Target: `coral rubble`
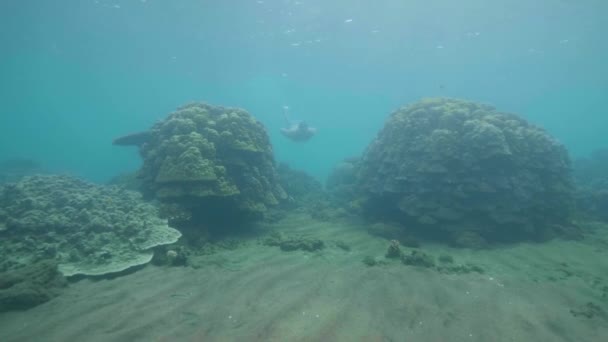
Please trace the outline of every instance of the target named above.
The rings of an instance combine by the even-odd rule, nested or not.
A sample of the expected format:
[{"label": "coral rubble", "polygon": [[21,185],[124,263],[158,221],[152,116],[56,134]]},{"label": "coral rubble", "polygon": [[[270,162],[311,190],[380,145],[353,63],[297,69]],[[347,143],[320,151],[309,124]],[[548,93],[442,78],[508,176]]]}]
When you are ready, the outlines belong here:
[{"label": "coral rubble", "polygon": [[280,163],[277,169],[280,184],[292,202],[298,206],[308,206],[316,201],[323,200],[325,195],[324,193],[322,184],[313,177],[302,171],[293,169],[287,163]]}]

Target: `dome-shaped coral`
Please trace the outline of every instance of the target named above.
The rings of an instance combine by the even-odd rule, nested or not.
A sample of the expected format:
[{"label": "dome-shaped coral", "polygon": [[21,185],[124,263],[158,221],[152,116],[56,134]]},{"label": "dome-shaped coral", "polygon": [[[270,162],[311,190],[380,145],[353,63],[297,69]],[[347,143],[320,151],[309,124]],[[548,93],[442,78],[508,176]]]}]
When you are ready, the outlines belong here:
[{"label": "dome-shaped coral", "polygon": [[275,168],[273,152],[264,126],[244,110],[236,108],[227,108],[198,103],[193,103],[180,108],[171,114],[164,120],[157,123],[147,132],[135,134],[115,140],[116,144],[125,145],[132,141],[134,145],[139,146],[143,161],[143,165],[139,172],[145,191],[167,205],[165,209],[177,210],[182,217],[189,217],[195,220],[218,220],[257,216],[264,213],[268,207],[276,204],[285,194],[278,182]]},{"label": "dome-shaped coral", "polygon": [[489,106],[453,99],[426,99],[400,109],[392,114],[381,132],[363,155],[358,172],[358,188],[367,199],[365,208],[369,213],[385,218],[397,219],[409,226],[432,235],[454,239],[464,232],[473,233],[487,240],[514,240],[524,238],[541,238],[557,226],[567,224],[572,200],[572,189],[569,158],[566,149],[541,129],[512,114],[502,113]]}]

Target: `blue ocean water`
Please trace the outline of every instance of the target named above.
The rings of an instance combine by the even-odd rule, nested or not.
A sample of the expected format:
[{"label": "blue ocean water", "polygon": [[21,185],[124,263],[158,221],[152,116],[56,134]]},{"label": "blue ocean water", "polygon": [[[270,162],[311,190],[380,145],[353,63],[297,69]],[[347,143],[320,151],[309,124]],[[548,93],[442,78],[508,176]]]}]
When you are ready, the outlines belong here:
[{"label": "blue ocean water", "polygon": [[[606,44],[608,1],[524,0],[415,0],[301,0],[222,0],[62,0],[0,1],[0,159],[27,158],[37,160],[51,170],[71,173],[96,181],[105,181],[119,173],[136,170],[140,162],[136,150],[111,146],[112,138],[145,129],[180,105],[193,101],[245,108],[267,126],[278,161],[284,161],[323,180],[337,162],[343,158],[359,154],[371,142],[392,110],[422,97],[449,96],[490,103],[501,110],[514,112],[545,128],[567,146],[573,156],[582,156],[607,145],[608,48]],[[319,130],[317,136],[305,143],[293,143],[278,132],[284,124],[280,109],[286,104],[296,119],[304,119]]]}]

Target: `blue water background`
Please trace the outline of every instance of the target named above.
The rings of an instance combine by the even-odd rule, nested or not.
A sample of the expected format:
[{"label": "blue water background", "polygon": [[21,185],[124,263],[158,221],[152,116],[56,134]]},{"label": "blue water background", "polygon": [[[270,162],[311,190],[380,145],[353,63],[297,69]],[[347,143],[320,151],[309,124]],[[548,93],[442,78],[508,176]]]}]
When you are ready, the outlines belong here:
[{"label": "blue water background", "polygon": [[[338,160],[361,153],[383,125],[389,113],[397,107],[427,96],[451,96],[491,103],[501,110],[514,112],[545,128],[568,147],[573,156],[585,155],[596,148],[608,147],[608,46],[608,1],[524,0],[413,0],[309,0],[295,1],[215,0],[112,0],[2,0],[0,4],[0,159],[22,157],[36,159],[54,171],[67,172],[101,182],[119,173],[137,169],[140,162],[135,149],[111,146],[113,137],[145,129],[177,107],[191,101],[205,101],[212,104],[243,107],[266,125],[278,159],[324,180]],[[280,135],[282,105],[289,105],[295,118],[303,119],[319,129],[319,134],[307,143],[293,143]]]}]

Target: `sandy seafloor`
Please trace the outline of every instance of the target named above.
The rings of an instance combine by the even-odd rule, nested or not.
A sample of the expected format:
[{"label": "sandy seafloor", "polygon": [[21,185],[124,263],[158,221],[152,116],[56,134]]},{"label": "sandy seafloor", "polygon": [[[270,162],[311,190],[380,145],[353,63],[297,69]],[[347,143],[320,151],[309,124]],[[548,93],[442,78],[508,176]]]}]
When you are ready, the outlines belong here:
[{"label": "sandy seafloor", "polygon": [[235,250],[225,250],[206,257],[200,268],[148,266],[134,273],[108,280],[82,280],[71,284],[61,296],[28,311],[0,313],[0,341],[431,341],[608,341],[608,317],[601,312],[590,318],[572,316],[570,309],[583,310],[587,302],[593,302],[608,312],[608,229],[600,230],[583,241],[552,241],[542,244],[519,244],[492,250],[477,251],[425,244],[422,249],[435,256],[444,253],[452,255],[457,263],[472,262],[486,269],[485,274],[445,275],[429,269],[407,266],[396,260],[384,266],[368,267],[360,261],[367,255],[382,257],[388,244],[387,240],[369,235],[364,227],[351,224],[317,222],[302,214],[295,214],[271,226],[281,231],[307,234],[329,241],[338,239],[350,244],[351,252],[330,246],[321,252],[283,252],[279,248],[261,245],[254,239]]}]

